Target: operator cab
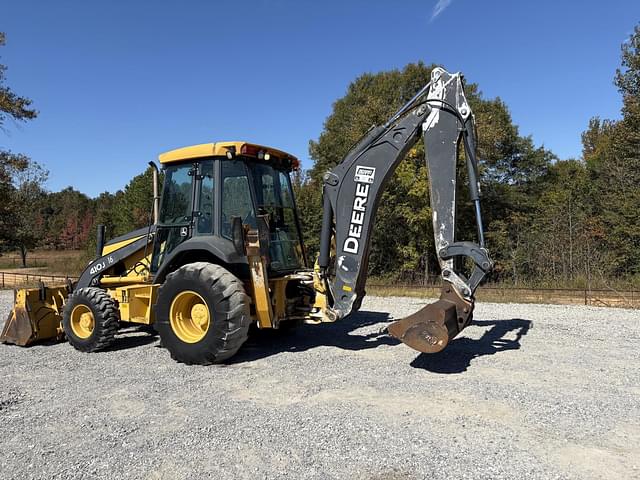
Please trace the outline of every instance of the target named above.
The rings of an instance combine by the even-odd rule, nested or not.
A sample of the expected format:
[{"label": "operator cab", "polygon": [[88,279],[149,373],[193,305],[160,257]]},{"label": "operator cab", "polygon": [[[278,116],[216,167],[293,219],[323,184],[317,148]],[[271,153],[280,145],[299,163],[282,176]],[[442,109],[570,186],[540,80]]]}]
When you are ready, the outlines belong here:
[{"label": "operator cab", "polygon": [[[269,232],[269,270],[277,276],[295,271],[306,267],[301,237],[301,232],[289,172],[300,167],[297,158],[285,152],[268,147],[244,142],[218,142],[180,148],[161,154],[159,158],[164,174],[164,180],[151,270],[156,273],[162,265],[183,242],[195,238],[216,246],[216,251],[229,252],[233,251],[233,218],[240,218],[243,224],[254,229],[258,228],[258,216],[266,215]],[[220,258],[224,263],[231,263],[231,258]]]}]

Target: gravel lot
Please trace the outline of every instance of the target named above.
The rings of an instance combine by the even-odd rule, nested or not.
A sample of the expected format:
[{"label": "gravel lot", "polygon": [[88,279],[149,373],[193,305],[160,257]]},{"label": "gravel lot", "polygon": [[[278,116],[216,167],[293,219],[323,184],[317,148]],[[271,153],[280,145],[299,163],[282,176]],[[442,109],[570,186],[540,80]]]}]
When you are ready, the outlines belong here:
[{"label": "gravel lot", "polygon": [[[335,325],[304,326],[290,335],[261,334],[253,338],[230,364],[211,367],[189,367],[172,362],[155,337],[139,332],[122,333],[113,352],[81,354],[65,343],[22,348],[0,344],[0,478],[72,478],[367,479],[384,480],[427,479],[640,478],[640,311],[546,305],[478,304],[475,322],[441,354],[426,356],[377,333],[387,322],[411,313],[426,303],[415,298],[366,298],[361,312]],[[11,292],[0,292],[0,317],[3,321],[12,303]]]}]

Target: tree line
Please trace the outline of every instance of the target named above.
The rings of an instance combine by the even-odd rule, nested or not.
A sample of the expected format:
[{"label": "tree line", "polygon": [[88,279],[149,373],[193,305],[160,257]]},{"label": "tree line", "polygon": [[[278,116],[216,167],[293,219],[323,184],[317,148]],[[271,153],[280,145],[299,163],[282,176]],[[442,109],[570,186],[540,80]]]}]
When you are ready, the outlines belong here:
[{"label": "tree line", "polygon": [[[534,144],[531,137],[521,135],[513,122],[507,106],[501,99],[485,99],[475,83],[466,83],[466,93],[476,117],[479,139],[480,177],[487,245],[497,265],[491,280],[543,285],[605,284],[612,279],[637,282],[640,278],[640,27],[636,27],[632,35],[622,46],[620,69],[612,73],[623,102],[621,120],[604,120],[593,116],[582,136],[583,151],[581,158],[561,160],[550,150]],[[337,164],[373,123],[381,124],[429,80],[434,65],[417,63],[399,70],[363,75],[351,83],[345,96],[336,101],[319,138],[310,142],[310,153],[315,165],[297,179],[297,194],[303,220],[306,246],[314,253],[319,249],[322,174]],[[420,142],[399,166],[381,201],[373,237],[369,271],[371,275],[393,279],[423,279],[439,271],[435,255],[428,192],[428,178],[424,158],[424,146]],[[474,217],[466,189],[459,187],[458,238],[475,238]],[[459,185],[464,185],[464,158],[461,154]]]},{"label": "tree line", "polygon": [[[531,137],[521,135],[502,99],[485,99],[478,85],[468,81],[465,91],[476,117],[484,220],[488,247],[497,265],[491,280],[522,284],[574,285],[606,282],[615,279],[637,282],[640,277],[640,68],[640,27],[636,27],[629,40],[622,45],[620,68],[611,74],[623,100],[620,120],[592,118],[582,136],[583,149],[581,158],[561,160],[547,148],[535,145]],[[47,192],[43,187],[48,172],[26,156],[0,150],[0,246],[18,248],[24,253],[35,247],[93,250],[95,225],[104,223],[111,237],[149,224],[152,190],[150,169],[133,178],[123,190],[90,198],[70,187],[58,192]],[[336,101],[318,139],[310,141],[309,150],[314,165],[307,171],[294,172],[294,182],[309,258],[315,258],[319,245],[322,174],[339,163],[354,143],[374,124],[381,124],[427,82],[435,65],[416,63],[397,70],[361,75],[349,85],[346,95]],[[419,142],[401,163],[383,195],[376,222],[369,265],[369,274],[394,280],[418,280],[439,273],[434,249],[423,143]],[[3,84],[5,67],[0,65],[0,129],[7,118],[24,122],[38,115],[27,98],[18,96]],[[458,237],[476,237],[473,213],[465,186],[463,152],[460,156]]]}]

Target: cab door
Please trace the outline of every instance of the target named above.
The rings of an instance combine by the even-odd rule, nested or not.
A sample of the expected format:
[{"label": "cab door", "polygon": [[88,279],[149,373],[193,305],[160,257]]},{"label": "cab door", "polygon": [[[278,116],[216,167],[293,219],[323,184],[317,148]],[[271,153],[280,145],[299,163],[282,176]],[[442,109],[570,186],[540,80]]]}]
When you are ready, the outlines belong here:
[{"label": "cab door", "polygon": [[160,205],[159,220],[154,241],[151,271],[157,272],[162,263],[176,247],[193,235],[194,226],[201,226],[195,222],[198,199],[195,194],[200,183],[200,176],[201,166],[200,162],[167,166],[164,172],[164,182]]}]

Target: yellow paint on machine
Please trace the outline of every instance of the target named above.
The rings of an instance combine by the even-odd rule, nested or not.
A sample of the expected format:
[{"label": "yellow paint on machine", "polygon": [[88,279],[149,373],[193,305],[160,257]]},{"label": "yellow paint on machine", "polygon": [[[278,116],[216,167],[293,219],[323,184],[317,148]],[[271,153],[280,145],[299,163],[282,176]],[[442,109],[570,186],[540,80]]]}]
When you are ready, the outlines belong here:
[{"label": "yellow paint on machine", "polygon": [[144,237],[144,235],[140,235],[142,236],[133,237],[129,239],[118,242],[112,244],[108,244],[104,246],[102,253],[103,256],[113,252],[130,244]]},{"label": "yellow paint on machine", "polygon": [[272,301],[274,317],[276,324],[282,320],[286,319],[286,287],[291,277],[289,276],[279,278],[269,279],[269,284],[273,293]]},{"label": "yellow paint on machine", "polygon": [[[294,169],[299,168],[299,160],[294,156],[286,152],[271,147],[240,141],[231,141],[229,142],[221,142],[200,144],[176,149],[160,154],[158,158],[161,164],[165,164],[192,159],[217,156],[220,157],[225,157],[230,150],[235,152],[235,154],[256,157],[257,152],[260,151],[267,153],[272,157],[282,160],[289,160]],[[247,148],[256,153],[243,153],[243,147]]]},{"label": "yellow paint on machine", "polygon": [[171,304],[169,315],[170,325],[175,335],[181,340],[186,343],[196,343],[205,338],[211,324],[211,314],[204,298],[196,292],[189,290],[185,290],[176,295]]},{"label": "yellow paint on machine", "polygon": [[43,291],[39,288],[16,290],[15,306],[8,318],[0,335],[0,341],[22,346],[26,346],[38,341],[56,338],[62,338],[63,332],[61,324],[62,314],[62,309],[68,293],[67,286],[49,287],[44,290],[44,299],[42,295]]},{"label": "yellow paint on machine", "polygon": [[248,256],[249,264],[252,278],[253,296],[259,328],[271,328],[273,316],[270,297],[266,279],[266,270],[263,259],[259,256]]},{"label": "yellow paint on machine", "polygon": [[154,320],[154,314],[152,306],[156,301],[157,291],[160,284],[138,284],[125,286],[108,290],[109,295],[118,301],[121,321],[150,325]]}]

